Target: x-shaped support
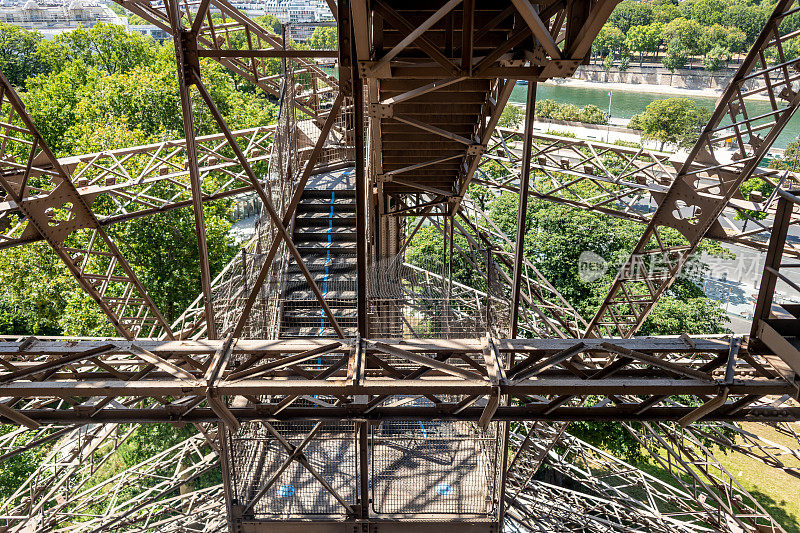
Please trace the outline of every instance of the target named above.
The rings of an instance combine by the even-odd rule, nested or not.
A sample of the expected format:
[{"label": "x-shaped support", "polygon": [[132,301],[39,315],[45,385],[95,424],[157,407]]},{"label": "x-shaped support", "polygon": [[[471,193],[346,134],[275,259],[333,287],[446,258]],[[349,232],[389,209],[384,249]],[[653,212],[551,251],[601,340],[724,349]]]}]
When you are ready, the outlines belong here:
[{"label": "x-shaped support", "polygon": [[243,515],[251,512],[254,507],[277,481],[289,466],[295,461],[302,465],[310,474],[316,478],[331,495],[347,510],[348,514],[352,515],[354,511],[352,507],[309,462],[303,451],[322,427],[323,422],[317,422],[299,445],[295,445],[286,440],[268,421],[261,421],[265,427],[283,447],[288,457],[281,466],[271,477],[268,481],[256,494],[243,510]]}]

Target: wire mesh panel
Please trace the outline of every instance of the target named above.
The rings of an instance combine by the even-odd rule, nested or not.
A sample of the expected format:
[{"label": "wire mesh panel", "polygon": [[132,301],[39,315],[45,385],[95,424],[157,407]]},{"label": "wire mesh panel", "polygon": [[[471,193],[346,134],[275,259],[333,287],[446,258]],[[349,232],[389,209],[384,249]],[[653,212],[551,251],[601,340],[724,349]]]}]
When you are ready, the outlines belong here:
[{"label": "wire mesh panel", "polygon": [[493,290],[487,293],[452,280],[451,276],[439,272],[435,265],[418,266],[403,262],[400,257],[379,260],[369,269],[369,306],[371,335],[386,338],[471,338],[483,336],[490,331],[496,332],[506,327],[509,314],[509,303],[507,299]]},{"label": "wire mesh panel", "polygon": [[[283,517],[288,518],[310,515],[346,515],[346,509],[310,470],[299,461],[290,459],[290,453],[284,444],[262,423],[250,423],[242,426],[238,432],[229,436],[229,451],[231,458],[231,482],[234,501],[241,505],[249,504],[263,488],[269,486],[252,508],[255,518]],[[357,458],[355,426],[351,423],[322,422],[311,439],[302,449],[302,454],[315,472],[321,476],[332,489],[350,505],[356,504],[357,476]],[[300,446],[317,424],[313,422],[272,423],[272,428],[292,447]]]},{"label": "wire mesh panel", "polygon": [[490,515],[495,511],[498,486],[500,450],[496,423],[485,432],[472,423],[441,421],[383,421],[372,432],[371,480],[372,506],[374,513],[382,514]]},{"label": "wire mesh panel", "polygon": [[[307,161],[322,132],[322,123],[297,110],[296,100],[311,96],[313,81],[305,71],[297,74],[287,70],[281,88],[281,105],[268,160],[252,166],[254,170],[262,179],[265,190],[278,214],[285,215]],[[223,334],[235,326],[278,232],[274,222],[265,210],[261,209],[253,237],[243,246],[241,251],[213,281],[213,300],[218,333]],[[280,334],[287,289],[292,280],[301,277],[295,261],[289,257],[286,245],[282,241],[259,292],[241,336],[245,338],[275,338]],[[319,171],[332,165],[345,163],[353,160],[352,104],[345,99],[316,163],[315,169]],[[173,324],[173,329],[183,337],[199,337],[206,333],[202,293]],[[329,110],[335,91],[324,85],[315,85],[312,101]],[[298,213],[293,226],[309,220],[308,213]],[[318,185],[319,178],[313,175],[305,189],[313,189]],[[320,317],[309,326],[319,326],[322,321],[322,309],[317,305]],[[260,201],[255,201],[255,210],[261,208]],[[329,174],[342,174],[348,171],[340,170]],[[312,211],[321,206],[312,206],[305,211]],[[342,198],[337,198],[337,209]],[[321,186],[328,189],[327,181]],[[306,208],[301,205],[298,212]],[[312,294],[308,299],[315,301]]]}]

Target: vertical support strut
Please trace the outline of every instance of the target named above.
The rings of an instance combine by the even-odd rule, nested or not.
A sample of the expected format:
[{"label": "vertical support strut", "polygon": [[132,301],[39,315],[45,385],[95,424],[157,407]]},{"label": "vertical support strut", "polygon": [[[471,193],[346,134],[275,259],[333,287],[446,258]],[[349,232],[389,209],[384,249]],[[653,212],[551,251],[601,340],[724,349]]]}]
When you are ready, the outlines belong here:
[{"label": "vertical support strut", "polygon": [[363,338],[368,337],[368,331],[366,297],[366,277],[367,243],[366,225],[367,209],[367,190],[365,172],[365,149],[363,85],[358,66],[354,60],[357,56],[355,30],[352,23],[351,4],[350,0],[341,0],[339,4],[339,19],[340,86],[352,94],[353,110],[353,130],[355,150],[356,232],[357,278],[357,326],[359,335]]},{"label": "vertical support strut", "polygon": [[522,161],[517,228],[512,295],[511,318],[511,338],[517,338],[522,273],[524,266],[524,243],[529,187],[532,133],[534,118],[534,111],[536,96],[536,82],[529,82],[527,92],[525,122],[524,131]]},{"label": "vertical support strut", "polygon": [[214,319],[213,296],[211,286],[211,277],[203,208],[201,182],[198,165],[192,105],[190,95],[190,88],[199,77],[199,63],[195,54],[194,58],[187,57],[188,41],[196,38],[196,33],[186,30],[181,27],[177,0],[167,1],[173,33],[185,138],[187,161],[190,179],[195,226],[200,268],[201,285],[204,298],[204,310],[208,337],[213,340],[217,338],[216,324]]}]

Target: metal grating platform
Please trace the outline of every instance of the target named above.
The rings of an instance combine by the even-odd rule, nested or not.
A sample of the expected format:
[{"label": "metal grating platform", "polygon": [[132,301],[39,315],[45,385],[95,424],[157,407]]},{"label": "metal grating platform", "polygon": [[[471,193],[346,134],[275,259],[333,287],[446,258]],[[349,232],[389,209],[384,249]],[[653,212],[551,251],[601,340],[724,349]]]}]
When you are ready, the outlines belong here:
[{"label": "metal grating platform", "polygon": [[[433,520],[450,519],[491,519],[496,515],[498,499],[500,448],[496,424],[483,431],[471,422],[422,421],[384,421],[372,427],[368,434],[366,471],[371,513],[377,518],[392,520],[409,517]],[[348,512],[333,491],[350,506],[358,505],[360,481],[358,434],[356,423],[331,422],[318,424],[311,422],[278,423],[254,422],[243,425],[237,433],[228,433],[233,500],[245,510],[244,516],[255,521],[333,520],[346,518]],[[297,447],[312,468],[333,490],[326,489],[315,475],[299,461],[288,461],[290,454],[286,446]]]},{"label": "metal grating platform", "polygon": [[471,423],[431,421],[384,421],[372,432],[371,467],[371,492],[373,513],[383,514],[491,515],[495,509],[499,457],[497,436],[494,431],[481,431]]}]

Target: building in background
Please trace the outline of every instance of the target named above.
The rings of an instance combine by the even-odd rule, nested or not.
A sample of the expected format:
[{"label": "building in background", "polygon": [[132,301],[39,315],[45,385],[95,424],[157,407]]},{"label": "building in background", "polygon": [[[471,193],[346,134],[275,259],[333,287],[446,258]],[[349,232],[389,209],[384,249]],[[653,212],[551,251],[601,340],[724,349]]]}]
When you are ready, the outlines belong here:
[{"label": "building in background", "polygon": [[87,27],[91,27],[100,22],[125,25],[125,20],[120,17],[106,5],[101,4],[95,0],[72,0],[68,2],[38,2],[34,0],[28,0],[24,2],[10,2],[6,0],[0,2],[0,21],[30,30],[36,30],[42,33],[46,39],[50,39],[63,32],[74,30],[80,25]]},{"label": "building in background", "polygon": [[316,23],[334,20],[326,0],[246,0],[231,3],[238,9],[251,17],[270,15],[274,16],[287,26],[287,36],[295,41],[302,42],[308,39],[314,31]]}]

